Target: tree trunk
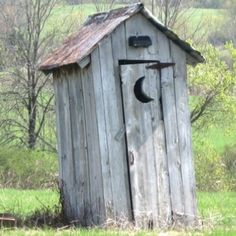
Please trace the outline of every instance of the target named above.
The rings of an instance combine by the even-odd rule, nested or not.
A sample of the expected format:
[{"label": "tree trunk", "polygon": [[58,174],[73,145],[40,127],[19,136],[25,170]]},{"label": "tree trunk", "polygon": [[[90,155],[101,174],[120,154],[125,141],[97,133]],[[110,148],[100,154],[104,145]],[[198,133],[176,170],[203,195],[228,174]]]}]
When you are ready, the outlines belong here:
[{"label": "tree trunk", "polygon": [[35,133],[36,125],[36,109],[34,108],[30,111],[29,112],[29,119],[28,136],[28,148],[33,149],[35,148],[36,140],[36,131]]},{"label": "tree trunk", "polygon": [[37,106],[36,90],[35,75],[35,70],[31,70],[31,68],[28,68],[28,83],[29,81],[28,88],[28,95],[29,99],[28,114],[28,148],[30,149],[34,149],[36,144],[36,138],[37,140],[36,133],[36,128]]}]

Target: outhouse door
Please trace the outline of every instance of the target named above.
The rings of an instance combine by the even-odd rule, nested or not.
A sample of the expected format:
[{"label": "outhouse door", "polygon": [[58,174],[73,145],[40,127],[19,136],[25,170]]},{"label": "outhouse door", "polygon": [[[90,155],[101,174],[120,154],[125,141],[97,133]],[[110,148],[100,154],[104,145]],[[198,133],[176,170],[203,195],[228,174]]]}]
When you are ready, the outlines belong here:
[{"label": "outhouse door", "polygon": [[134,219],[137,225],[143,227],[154,227],[159,224],[158,219],[164,215],[167,209],[164,209],[168,203],[165,204],[168,198],[164,199],[168,194],[168,180],[166,158],[166,151],[164,127],[162,107],[161,90],[161,84],[160,71],[156,70],[148,69],[148,64],[129,64],[125,65],[120,65],[120,72],[123,102],[124,116],[126,135],[127,150],[130,179],[131,196]]}]

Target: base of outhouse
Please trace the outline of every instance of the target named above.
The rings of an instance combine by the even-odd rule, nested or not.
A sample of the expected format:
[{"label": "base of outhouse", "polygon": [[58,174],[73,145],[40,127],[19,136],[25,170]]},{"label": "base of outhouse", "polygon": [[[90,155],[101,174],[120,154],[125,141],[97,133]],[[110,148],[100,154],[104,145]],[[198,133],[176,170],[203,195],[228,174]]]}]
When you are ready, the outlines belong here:
[{"label": "base of outhouse", "polygon": [[[73,207],[68,201],[69,195],[63,193],[63,189],[61,187],[60,192],[60,201],[62,208],[62,218],[64,223],[80,227],[90,227],[97,226],[106,228],[115,227],[124,229],[129,228],[152,230],[153,229],[198,229],[202,224],[201,220],[196,216],[191,216],[182,214],[172,213],[169,219],[160,218],[156,220],[157,224],[155,226],[152,219],[150,221],[148,214],[144,214],[140,215],[140,219],[136,217],[136,220],[126,217],[119,218],[110,216],[106,217],[103,215],[92,214],[91,207],[88,203],[84,209],[83,213],[79,212],[76,206]],[[109,209],[110,213],[112,213],[112,209]]]}]

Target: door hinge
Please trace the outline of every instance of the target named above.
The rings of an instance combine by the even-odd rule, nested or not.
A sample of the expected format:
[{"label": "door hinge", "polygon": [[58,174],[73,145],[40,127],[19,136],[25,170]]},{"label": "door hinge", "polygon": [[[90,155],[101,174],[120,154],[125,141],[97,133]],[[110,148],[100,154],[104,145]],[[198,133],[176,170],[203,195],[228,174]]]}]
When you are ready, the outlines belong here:
[{"label": "door hinge", "polygon": [[160,70],[164,68],[171,67],[169,66],[173,66],[176,64],[172,62],[168,63],[170,62],[160,62],[153,64],[145,67],[148,69],[155,69]]}]

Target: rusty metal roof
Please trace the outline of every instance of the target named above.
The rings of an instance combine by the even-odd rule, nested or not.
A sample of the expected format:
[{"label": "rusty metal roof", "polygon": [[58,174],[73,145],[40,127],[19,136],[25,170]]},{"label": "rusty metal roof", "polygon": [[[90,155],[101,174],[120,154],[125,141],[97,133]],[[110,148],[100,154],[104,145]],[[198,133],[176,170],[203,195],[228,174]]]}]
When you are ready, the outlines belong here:
[{"label": "rusty metal roof", "polygon": [[188,43],[182,40],[172,31],[166,27],[154,17],[152,15],[147,9],[145,9],[143,3],[137,3],[129,6],[113,10],[109,12],[105,13],[100,13],[89,16],[87,20],[77,33],[68,38],[62,45],[62,46],[57,49],[40,65],[39,69],[43,71],[47,71],[55,69],[62,66],[78,63],[92,52],[100,41],[106,36],[110,34],[116,27],[126,20],[134,15],[139,12],[144,15],[147,19],[161,31],[170,39],[174,41],[178,45],[195,59],[195,63],[205,61],[202,55],[188,44]]}]

